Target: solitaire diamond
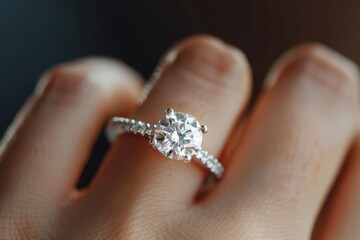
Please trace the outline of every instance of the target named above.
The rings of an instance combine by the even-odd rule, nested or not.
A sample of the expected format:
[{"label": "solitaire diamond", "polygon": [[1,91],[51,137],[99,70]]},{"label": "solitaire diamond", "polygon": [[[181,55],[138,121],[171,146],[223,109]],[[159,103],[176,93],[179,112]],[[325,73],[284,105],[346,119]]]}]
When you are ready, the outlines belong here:
[{"label": "solitaire diamond", "polygon": [[203,135],[206,131],[206,126],[201,126],[197,120],[192,116],[188,114],[179,112],[175,112],[171,109],[167,109],[166,114],[159,122],[156,126],[154,132],[154,136],[151,142],[154,147],[160,151],[164,155],[172,159],[179,160],[190,161],[192,156],[196,154],[201,148],[202,139]]},{"label": "solitaire diamond", "polygon": [[188,162],[194,159],[196,164],[199,164],[205,168],[218,179],[222,177],[224,170],[224,168],[219,160],[201,147],[203,135],[207,133],[208,129],[206,125],[200,125],[198,121],[192,116],[186,113],[176,112],[173,109],[169,108],[165,110],[165,116],[155,125],[137,120],[121,117],[114,117],[109,120],[106,130],[106,135],[110,142],[112,142],[120,135],[126,133],[137,135],[150,138],[151,145],[161,153],[170,159],[181,160]]}]

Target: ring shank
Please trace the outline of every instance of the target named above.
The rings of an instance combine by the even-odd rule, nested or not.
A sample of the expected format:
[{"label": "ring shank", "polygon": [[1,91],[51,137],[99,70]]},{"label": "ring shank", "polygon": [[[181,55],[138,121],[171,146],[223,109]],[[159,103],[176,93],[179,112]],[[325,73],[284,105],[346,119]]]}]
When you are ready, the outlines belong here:
[{"label": "ring shank", "polygon": [[[109,121],[105,131],[108,141],[112,143],[119,135],[126,133],[130,133],[136,135],[146,136],[147,137],[152,138],[154,134],[155,125],[153,125],[132,119],[125,118],[121,117],[112,117]],[[210,172],[219,180],[222,176],[224,169],[222,165],[217,158],[210,154],[206,150],[200,149],[196,154],[192,156],[196,161],[199,164],[205,168]]]}]

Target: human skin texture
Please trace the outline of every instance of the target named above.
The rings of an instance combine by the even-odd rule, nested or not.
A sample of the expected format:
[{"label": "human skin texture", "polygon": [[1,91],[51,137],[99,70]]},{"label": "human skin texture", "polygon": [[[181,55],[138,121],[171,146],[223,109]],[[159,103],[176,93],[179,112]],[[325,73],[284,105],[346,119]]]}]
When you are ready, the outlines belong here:
[{"label": "human skin texture", "polygon": [[[360,235],[360,192],[358,186],[360,182],[360,143],[358,139],[359,73],[356,64],[321,44],[309,43],[294,47],[282,56],[269,71],[263,90],[250,111],[246,111],[252,83],[251,67],[242,51],[212,36],[193,36],[182,41],[169,50],[159,64],[160,69],[146,100],[139,106],[138,101],[142,87],[142,80],[139,74],[123,63],[108,59],[96,58],[82,59],[54,67],[45,74],[30,99],[19,113],[2,142],[0,150],[0,239],[282,239],[353,240]],[[114,115],[130,117],[155,124],[163,115],[163,111],[168,107],[191,114],[210,129],[204,137],[203,148],[219,158],[225,167],[224,177],[199,197],[199,192],[208,173],[194,163],[186,164],[168,159],[150,147],[147,138],[122,134],[112,145],[94,179],[86,189],[77,189],[76,184],[93,146],[107,120]]]}]

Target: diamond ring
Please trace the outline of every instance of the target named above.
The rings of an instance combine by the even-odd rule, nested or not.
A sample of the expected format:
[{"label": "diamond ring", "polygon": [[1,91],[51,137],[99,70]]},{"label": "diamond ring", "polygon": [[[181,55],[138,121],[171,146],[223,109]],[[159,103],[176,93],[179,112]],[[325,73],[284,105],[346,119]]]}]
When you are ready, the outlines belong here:
[{"label": "diamond ring", "polygon": [[185,162],[189,162],[193,159],[198,163],[210,171],[216,178],[220,179],[223,173],[224,169],[219,160],[201,148],[203,135],[207,133],[207,128],[205,125],[201,125],[194,117],[189,114],[180,112],[175,112],[173,109],[169,108],[165,110],[165,115],[158,123],[154,125],[131,119],[120,117],[114,117],[110,120],[106,129],[106,134],[109,141],[113,142],[118,135],[125,133],[131,133],[137,135],[146,136],[150,138],[150,144],[162,154],[167,157],[174,160],[182,160]]}]

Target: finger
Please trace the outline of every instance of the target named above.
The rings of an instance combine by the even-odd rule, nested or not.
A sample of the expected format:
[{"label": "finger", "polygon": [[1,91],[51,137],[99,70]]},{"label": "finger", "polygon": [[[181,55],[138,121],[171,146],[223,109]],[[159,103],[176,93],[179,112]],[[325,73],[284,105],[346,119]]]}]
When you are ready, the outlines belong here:
[{"label": "finger", "polygon": [[156,81],[158,81],[161,77],[163,70],[167,68],[167,66],[171,65],[177,58],[179,53],[187,46],[190,44],[194,44],[194,43],[199,41],[199,42],[203,41],[201,40],[208,37],[208,35],[203,34],[205,35],[198,35],[195,37],[191,36],[186,38],[170,47],[161,57],[158,65],[154,70],[150,79],[144,85],[141,98],[142,102],[145,100],[151,89],[154,85]]},{"label": "finger", "polygon": [[[175,61],[165,68],[159,80],[154,86],[143,106],[136,111],[134,118],[145,122],[156,123],[164,115],[164,111],[167,107],[171,107],[176,111],[189,113],[199,120],[203,124],[208,125],[209,131],[204,137],[203,148],[215,155],[219,154],[238,116],[246,103],[249,94],[250,78],[249,68],[245,58],[239,51],[216,39],[209,37],[195,37],[183,47]],[[99,196],[107,195],[118,205],[120,201],[125,208],[132,209],[128,205],[134,204],[134,198],[146,201],[143,205],[148,206],[155,203],[152,207],[159,206],[163,212],[170,208],[183,206],[191,202],[206,172],[192,163],[187,165],[180,161],[171,161],[149,146],[148,140],[130,136],[121,136],[114,145],[108,156],[97,186]],[[105,187],[111,185],[112,189]]]},{"label": "finger", "polygon": [[0,166],[0,191],[2,196],[9,196],[12,200],[29,195],[46,198],[52,200],[68,196],[71,189],[73,190],[93,145],[105,121],[113,114],[129,114],[135,108],[141,85],[137,74],[123,65],[110,60],[94,59],[81,60],[62,65],[50,71],[43,80],[32,98],[34,102],[32,107],[25,116],[21,116],[22,124],[2,155],[3,159]]},{"label": "finger", "polygon": [[359,226],[360,220],[360,209],[359,205],[360,199],[360,190],[359,186],[360,182],[360,139],[357,140],[333,190],[328,202],[325,206],[319,219],[318,227],[315,232],[313,239],[318,240],[352,240],[357,238],[360,234],[360,230]]},{"label": "finger", "polygon": [[229,167],[229,171],[221,185],[214,194],[215,202],[230,205],[238,210],[232,212],[241,218],[237,223],[242,224],[246,221],[248,225],[247,229],[262,228],[261,232],[247,232],[243,234],[254,234],[260,238],[268,234],[275,238],[304,239],[309,237],[317,213],[342,160],[352,138],[355,127],[355,113],[358,106],[358,76],[356,67],[346,59],[326,48],[318,45],[306,45],[293,50],[279,61],[270,77],[273,82],[271,87],[263,93],[250,117],[244,135]]}]

